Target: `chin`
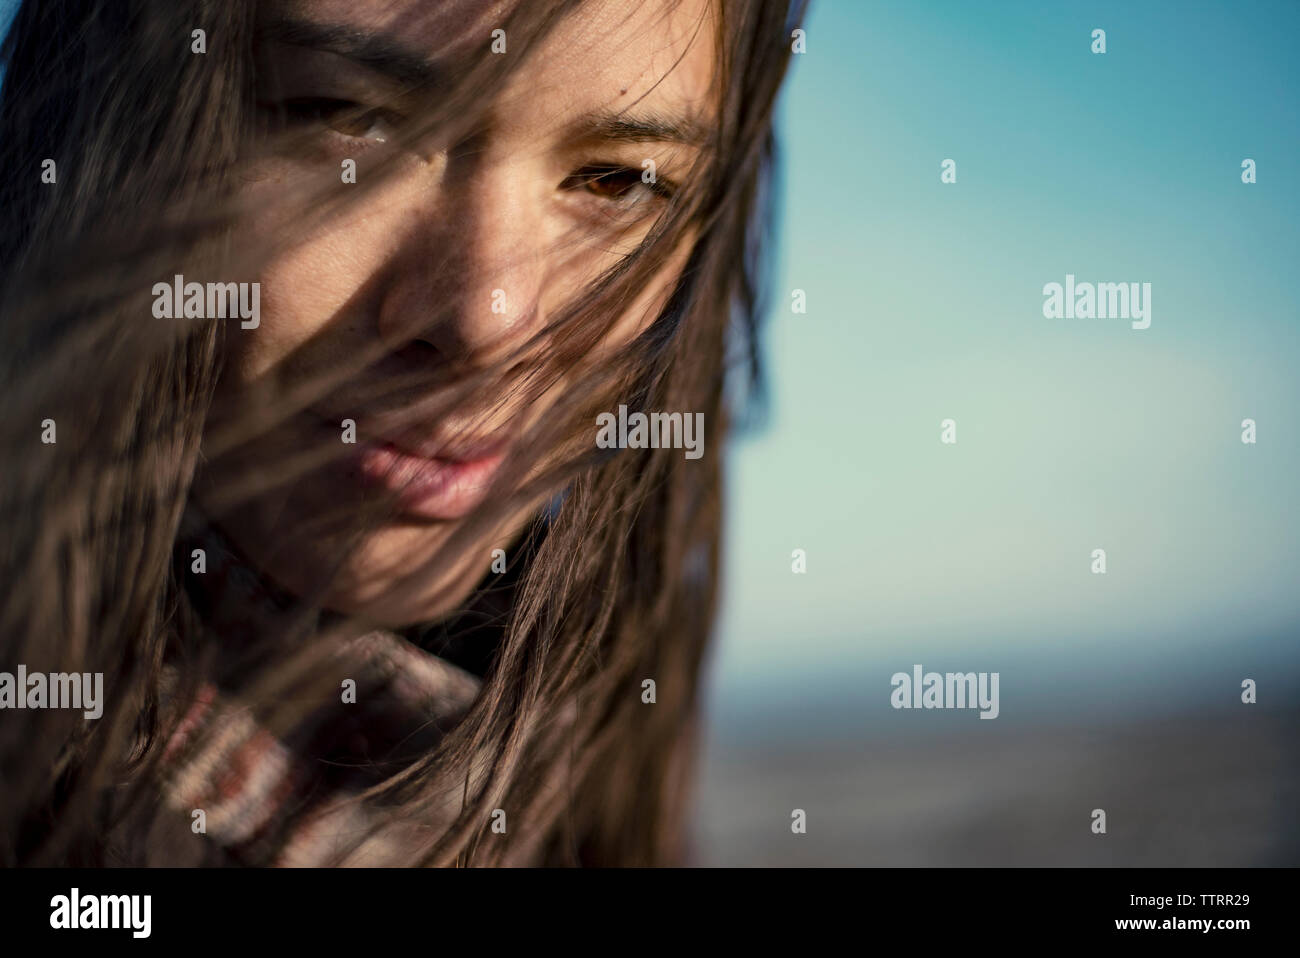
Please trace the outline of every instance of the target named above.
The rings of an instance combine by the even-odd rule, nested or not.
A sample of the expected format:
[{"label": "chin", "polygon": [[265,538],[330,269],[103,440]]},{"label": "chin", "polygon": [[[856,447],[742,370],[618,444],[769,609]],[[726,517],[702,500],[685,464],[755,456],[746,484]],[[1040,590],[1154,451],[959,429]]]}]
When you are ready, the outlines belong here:
[{"label": "chin", "polygon": [[[487,546],[466,548],[450,567],[435,562],[438,549],[450,533],[449,529],[397,527],[374,532],[338,571],[322,598],[323,607],[342,614],[358,616],[388,628],[399,628],[431,622],[456,611],[490,567],[491,551]],[[400,581],[426,565],[430,572],[404,584]]]}]

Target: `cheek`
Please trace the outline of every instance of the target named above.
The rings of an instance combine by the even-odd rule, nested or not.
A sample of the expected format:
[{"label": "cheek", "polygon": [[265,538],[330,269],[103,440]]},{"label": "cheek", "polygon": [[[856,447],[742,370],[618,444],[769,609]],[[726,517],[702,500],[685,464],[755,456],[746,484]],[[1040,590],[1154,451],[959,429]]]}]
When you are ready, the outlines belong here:
[{"label": "cheek", "polygon": [[[227,339],[231,366],[244,381],[258,380],[289,359],[308,341],[338,338],[338,348],[361,333],[367,315],[367,288],[383,267],[396,226],[382,211],[348,209],[343,215],[302,235],[301,217],[274,196],[284,177],[264,179],[245,191],[249,209],[260,211],[249,216],[238,235],[257,248],[275,251],[258,273],[261,289],[261,323],[256,329],[244,330]],[[292,246],[284,243],[285,237],[293,237]]]},{"label": "cheek", "polygon": [[686,236],[665,265],[651,280],[631,306],[610,331],[600,347],[600,353],[607,354],[624,347],[647,329],[664,309],[679,279],[693,248],[696,236],[694,231]]}]

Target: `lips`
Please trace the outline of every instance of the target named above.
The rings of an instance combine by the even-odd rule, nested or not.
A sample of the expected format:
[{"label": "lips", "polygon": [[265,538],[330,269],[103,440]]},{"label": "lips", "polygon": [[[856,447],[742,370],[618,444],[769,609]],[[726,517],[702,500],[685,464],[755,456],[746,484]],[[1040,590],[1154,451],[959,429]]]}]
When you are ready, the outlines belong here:
[{"label": "lips", "polygon": [[470,463],[494,457],[505,452],[510,444],[510,438],[501,434],[479,438],[456,437],[448,439],[417,435],[409,432],[385,437],[383,441],[405,455],[427,460],[437,460],[458,463]]},{"label": "lips", "polygon": [[361,478],[366,484],[383,489],[394,495],[403,512],[425,518],[449,520],[464,516],[482,501],[497,471],[505,459],[508,443],[500,439],[473,443],[439,444],[437,455],[428,455],[388,441],[373,442],[359,447],[356,463]]},{"label": "lips", "polygon": [[[493,433],[476,436],[460,433],[443,422],[440,430],[411,426],[389,430],[371,420],[372,438],[357,445],[345,464],[352,479],[392,495],[401,512],[417,517],[438,520],[458,519],[474,509],[484,498],[496,473],[506,458],[515,438],[513,431],[499,429]],[[339,417],[325,414],[323,410],[310,409],[322,428],[337,435]]]}]

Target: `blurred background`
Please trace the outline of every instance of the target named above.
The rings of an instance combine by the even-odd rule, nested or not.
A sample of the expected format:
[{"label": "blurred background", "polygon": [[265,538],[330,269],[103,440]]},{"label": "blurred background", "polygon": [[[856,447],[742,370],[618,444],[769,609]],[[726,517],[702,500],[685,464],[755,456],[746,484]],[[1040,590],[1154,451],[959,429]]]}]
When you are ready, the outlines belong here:
[{"label": "blurred background", "polygon": [[[781,109],[785,205],[766,351],[771,390],[769,424],[732,445],[724,611],[711,671],[694,852],[700,865],[1300,865],[1300,510],[1298,236],[1300,205],[1300,4],[1163,2],[1082,3],[813,0]],[[890,676],[920,663],[927,671],[1000,672],[1000,717],[989,722],[973,711],[892,709]],[[1125,319],[1044,319],[1042,287],[1070,273],[1081,282],[1151,282],[1151,328],[1136,331]],[[957,444],[940,443],[941,420],[956,420]],[[1107,811],[1107,834],[1091,834],[1092,809]],[[791,834],[793,809],[807,811],[807,835]],[[1258,183],[1241,183],[1242,159],[1256,160]],[[1257,681],[1258,704],[1240,702],[1245,678]],[[1244,418],[1257,421],[1258,443],[1241,443]],[[1094,548],[1106,549],[1107,574],[1091,573]],[[792,574],[792,550],[806,550],[807,573]],[[943,160],[956,161],[956,184],[940,183]],[[1106,53],[1091,53],[1093,29],[1106,30]],[[806,292],[807,314],[792,313],[792,290]]]},{"label": "blurred background", "polygon": [[[784,208],[766,349],[771,404],[767,425],[732,444],[725,604],[710,671],[693,847],[701,865],[1300,865],[1300,518],[1295,495],[1300,462],[1300,323],[1297,216],[1300,211],[1300,4],[1162,2],[1081,3],[814,0],[781,109]],[[890,677],[919,663],[927,671],[1000,672],[1000,716],[991,722],[968,710],[893,710]],[[1151,282],[1151,328],[1134,331],[1126,320],[1045,320],[1042,287],[1070,273],[1085,282]],[[940,421],[956,420],[957,444],[940,444]],[[1242,159],[1257,161],[1258,183],[1242,185]],[[1107,834],[1091,834],[1093,808],[1107,811]],[[1258,423],[1257,444],[1240,442],[1242,419]],[[1106,549],[1107,574],[1091,574],[1093,549]],[[1258,704],[1240,702],[1245,678],[1258,683]],[[792,810],[807,812],[807,834],[791,833]],[[944,159],[956,161],[956,184],[939,182]],[[1106,30],[1106,54],[1090,52],[1095,28]],[[793,549],[806,551],[807,573],[791,572]],[[807,313],[791,312],[792,290],[805,291]],[[0,0],[0,33],[15,4]]]}]

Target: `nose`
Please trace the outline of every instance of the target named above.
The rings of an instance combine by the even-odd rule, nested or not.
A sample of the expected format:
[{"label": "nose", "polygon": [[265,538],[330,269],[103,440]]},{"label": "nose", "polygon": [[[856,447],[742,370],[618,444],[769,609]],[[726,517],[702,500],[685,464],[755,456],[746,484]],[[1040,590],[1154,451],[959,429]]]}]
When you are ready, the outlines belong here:
[{"label": "nose", "polygon": [[419,341],[434,347],[447,358],[485,362],[502,357],[525,342],[541,327],[546,233],[543,180],[525,156],[497,158],[479,142],[450,153],[435,183],[429,177],[412,186],[412,200],[405,210],[406,227],[394,271],[385,290],[379,314],[380,335],[396,349]]}]

